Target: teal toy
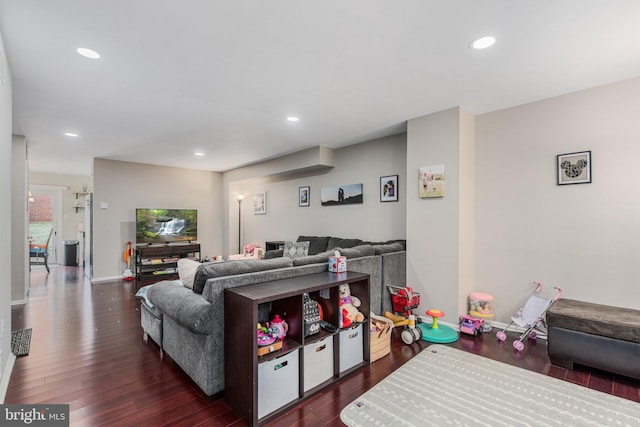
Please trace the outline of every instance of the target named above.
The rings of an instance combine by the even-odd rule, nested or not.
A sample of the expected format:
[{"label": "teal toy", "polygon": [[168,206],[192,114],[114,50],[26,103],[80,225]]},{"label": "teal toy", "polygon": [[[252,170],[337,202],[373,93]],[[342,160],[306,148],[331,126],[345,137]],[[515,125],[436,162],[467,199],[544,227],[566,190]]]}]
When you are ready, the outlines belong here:
[{"label": "teal toy", "polygon": [[437,343],[450,343],[458,340],[458,333],[453,329],[444,325],[439,325],[437,319],[444,316],[444,312],[436,309],[431,309],[426,311],[426,314],[432,318],[432,324],[420,323],[415,326],[420,329],[422,333],[422,339],[426,341]]}]

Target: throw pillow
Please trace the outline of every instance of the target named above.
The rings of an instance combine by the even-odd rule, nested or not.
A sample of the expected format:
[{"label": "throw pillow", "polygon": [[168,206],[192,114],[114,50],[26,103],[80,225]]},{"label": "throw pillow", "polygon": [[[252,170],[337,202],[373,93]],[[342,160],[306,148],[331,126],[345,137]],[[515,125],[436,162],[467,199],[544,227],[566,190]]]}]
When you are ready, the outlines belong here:
[{"label": "throw pillow", "polygon": [[301,242],[308,241],[310,242],[308,253],[308,255],[315,255],[326,251],[328,242],[331,237],[303,236],[302,235],[298,237],[297,242]]},{"label": "throw pillow", "polygon": [[306,256],[308,255],[309,247],[310,243],[309,241],[299,242],[295,242],[287,241],[284,245],[283,256],[288,257],[293,259]]},{"label": "throw pillow", "polygon": [[197,261],[186,258],[179,259],[177,264],[179,277],[185,287],[193,289],[194,282],[197,269],[202,265]]}]

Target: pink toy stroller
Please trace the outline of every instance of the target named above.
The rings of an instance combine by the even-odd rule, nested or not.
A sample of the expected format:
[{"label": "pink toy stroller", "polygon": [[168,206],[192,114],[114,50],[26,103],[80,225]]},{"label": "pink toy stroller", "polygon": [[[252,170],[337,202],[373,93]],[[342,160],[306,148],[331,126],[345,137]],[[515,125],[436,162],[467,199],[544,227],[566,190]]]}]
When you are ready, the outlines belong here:
[{"label": "pink toy stroller", "polygon": [[513,342],[513,347],[518,351],[522,351],[524,348],[523,340],[527,337],[532,340],[536,339],[538,333],[546,334],[546,326],[545,317],[546,311],[562,296],[562,289],[558,287],[553,288],[557,290],[557,294],[551,299],[547,299],[539,295],[542,288],[542,284],[538,282],[532,282],[536,285],[536,289],[523,306],[519,310],[515,316],[511,317],[511,323],[504,329],[496,334],[498,340],[505,341],[507,336],[505,332],[511,325],[515,324],[521,328],[527,328],[520,336],[519,339]]}]

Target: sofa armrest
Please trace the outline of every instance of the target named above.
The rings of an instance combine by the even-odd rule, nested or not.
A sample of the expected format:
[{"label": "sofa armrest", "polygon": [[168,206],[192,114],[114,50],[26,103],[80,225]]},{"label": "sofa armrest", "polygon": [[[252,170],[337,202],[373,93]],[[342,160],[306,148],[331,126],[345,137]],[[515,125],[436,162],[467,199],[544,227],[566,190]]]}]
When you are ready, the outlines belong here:
[{"label": "sofa armrest", "polygon": [[213,306],[206,299],[186,288],[173,285],[166,282],[159,282],[150,287],[147,294],[148,298],[152,301],[155,307],[162,312],[164,316],[170,317],[182,326],[194,333],[203,335],[210,334],[214,326]]}]

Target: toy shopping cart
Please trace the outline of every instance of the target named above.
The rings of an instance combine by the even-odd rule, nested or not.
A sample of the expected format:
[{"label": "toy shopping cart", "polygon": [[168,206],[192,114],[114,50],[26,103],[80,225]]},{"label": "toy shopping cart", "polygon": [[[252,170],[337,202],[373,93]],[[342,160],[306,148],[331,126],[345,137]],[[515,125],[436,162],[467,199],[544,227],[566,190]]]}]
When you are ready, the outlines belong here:
[{"label": "toy shopping cart", "polygon": [[409,345],[419,340],[422,336],[421,330],[415,326],[420,320],[413,313],[414,309],[418,308],[420,301],[420,294],[414,291],[409,287],[402,287],[387,285],[391,296],[393,313],[389,312],[385,312],[384,316],[393,321],[395,327],[404,326],[401,336],[404,343]]},{"label": "toy shopping cart", "polygon": [[542,284],[538,282],[532,282],[537,287],[522,308],[521,307],[515,316],[511,317],[511,322],[506,328],[496,334],[499,341],[506,341],[506,331],[510,326],[514,324],[521,328],[525,328],[525,331],[520,335],[519,339],[513,342],[513,347],[518,351],[522,351],[524,348],[523,340],[527,337],[532,340],[536,339],[538,333],[542,333],[546,334],[546,324],[544,319],[547,311],[562,295],[562,289],[558,287],[554,287],[558,293],[550,300],[539,295],[542,288]]},{"label": "toy shopping cart", "polygon": [[412,310],[417,308],[420,303],[420,294],[412,291],[411,287],[399,287],[390,285],[386,285],[391,295],[392,307],[394,314],[407,316],[413,314]]}]

